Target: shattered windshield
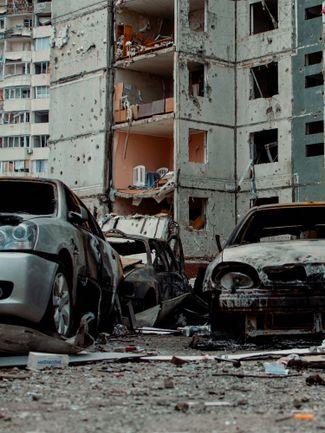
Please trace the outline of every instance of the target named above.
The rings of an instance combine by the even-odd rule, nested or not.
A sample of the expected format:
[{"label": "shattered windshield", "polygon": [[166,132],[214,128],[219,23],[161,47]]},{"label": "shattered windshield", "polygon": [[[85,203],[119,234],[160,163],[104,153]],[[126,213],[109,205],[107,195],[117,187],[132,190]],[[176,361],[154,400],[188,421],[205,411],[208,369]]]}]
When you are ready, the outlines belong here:
[{"label": "shattered windshield", "polygon": [[325,239],[325,207],[301,207],[265,209],[260,209],[253,213],[251,216],[231,240],[230,245],[248,243],[282,241],[308,239]]},{"label": "shattered windshield", "polygon": [[56,201],[55,188],[54,184],[43,182],[10,181],[4,180],[6,181],[0,181],[0,194],[1,198],[0,205],[0,213],[25,213],[35,215],[48,215],[53,214],[56,210]]}]

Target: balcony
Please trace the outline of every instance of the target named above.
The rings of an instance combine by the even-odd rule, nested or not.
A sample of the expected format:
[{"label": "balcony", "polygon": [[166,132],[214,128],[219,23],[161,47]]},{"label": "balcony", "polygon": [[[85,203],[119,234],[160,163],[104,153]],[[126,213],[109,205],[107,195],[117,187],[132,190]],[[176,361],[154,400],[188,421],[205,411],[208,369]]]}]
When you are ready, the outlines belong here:
[{"label": "balcony", "polygon": [[5,75],[2,82],[0,82],[0,88],[20,86],[30,86],[31,84],[31,77],[32,76],[23,74],[17,75]]},{"label": "balcony", "polygon": [[42,98],[38,99],[32,99],[31,102],[31,110],[34,111],[48,111],[49,109],[49,98]]},{"label": "balcony", "polygon": [[31,135],[49,135],[49,123],[32,123],[31,126]]},{"label": "balcony", "polygon": [[32,53],[32,62],[35,63],[47,61],[51,60],[50,59],[50,49],[44,49],[46,50],[34,51]]},{"label": "balcony", "polygon": [[131,199],[133,204],[139,205],[143,199],[153,199],[158,205],[166,199],[172,197],[175,186],[173,168],[174,151],[173,136],[173,113],[167,115],[157,116],[156,121],[151,118],[133,122],[131,127],[124,128],[124,125],[116,125],[114,132],[114,143],[115,143],[113,180],[116,191],[116,197],[120,199]]},{"label": "balcony", "polygon": [[0,125],[0,134],[2,137],[9,136],[21,136],[30,135],[30,124],[28,123],[22,123],[18,124],[4,124]]},{"label": "balcony", "polygon": [[7,15],[26,15],[32,14],[33,10],[33,4],[29,3],[25,0],[8,0],[7,3]]},{"label": "balcony", "polygon": [[49,147],[42,147],[44,148],[38,147],[40,148],[32,148],[31,159],[32,160],[48,160],[50,151]]},{"label": "balcony", "polygon": [[31,51],[9,50],[4,53],[5,60],[16,61],[25,62],[27,63],[31,62],[32,58],[32,54]]},{"label": "balcony", "polygon": [[15,148],[0,148],[1,152],[0,153],[0,161],[7,161],[24,160],[29,158],[29,155],[30,149],[18,147],[13,147]]},{"label": "balcony", "polygon": [[31,83],[33,87],[40,86],[50,86],[50,75],[49,73],[47,74],[33,74],[31,77]]},{"label": "balcony", "polygon": [[18,38],[20,39],[24,37],[24,38],[28,38],[28,39],[32,37],[32,29],[28,27],[26,27],[22,25],[17,25],[15,26],[10,28],[6,30],[3,34],[5,39],[11,39],[19,37]]},{"label": "balcony", "polygon": [[43,25],[45,26],[34,27],[33,30],[33,38],[39,38],[50,37],[51,35],[52,29],[51,25]]},{"label": "balcony", "polygon": [[51,1],[47,1],[49,2],[34,3],[34,13],[38,15],[46,15],[51,14]]},{"label": "balcony", "polygon": [[4,111],[16,112],[25,111],[30,111],[31,109],[31,100],[28,98],[22,98],[18,99],[8,99],[4,100]]}]

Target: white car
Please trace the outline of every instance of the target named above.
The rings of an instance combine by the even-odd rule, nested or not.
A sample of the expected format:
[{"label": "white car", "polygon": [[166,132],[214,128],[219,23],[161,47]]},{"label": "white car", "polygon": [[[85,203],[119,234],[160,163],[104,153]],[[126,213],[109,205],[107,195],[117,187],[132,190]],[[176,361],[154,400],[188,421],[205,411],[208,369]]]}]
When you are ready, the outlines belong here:
[{"label": "white car", "polygon": [[251,337],[284,334],[316,334],[325,332],[325,203],[292,203],[286,204],[268,205],[252,208],[237,226],[222,249],[219,242],[220,252],[207,269],[203,286],[203,291],[209,294],[211,323],[212,331],[216,334],[224,331]]}]

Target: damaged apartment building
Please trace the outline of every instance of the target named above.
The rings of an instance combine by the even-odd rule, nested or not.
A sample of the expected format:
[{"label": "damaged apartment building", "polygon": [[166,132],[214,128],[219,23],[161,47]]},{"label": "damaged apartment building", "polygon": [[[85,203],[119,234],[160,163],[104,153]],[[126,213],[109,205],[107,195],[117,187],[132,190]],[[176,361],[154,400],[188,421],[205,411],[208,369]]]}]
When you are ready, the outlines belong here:
[{"label": "damaged apartment building", "polygon": [[72,0],[67,4],[53,3],[53,22],[51,86],[51,111],[55,112],[50,127],[50,175],[66,182],[87,202],[103,213],[109,211],[124,215],[169,213],[179,224],[186,257],[190,260],[205,259],[216,252],[215,235],[227,236],[239,218],[254,204],[314,200],[324,200],[324,161],[323,6],[320,0],[163,0],[126,0],[106,1]]},{"label": "damaged apartment building", "polygon": [[46,176],[49,153],[49,149],[47,144],[49,136],[49,97],[50,75],[50,50],[51,22],[51,1],[37,0],[0,0],[0,174],[8,176]]}]

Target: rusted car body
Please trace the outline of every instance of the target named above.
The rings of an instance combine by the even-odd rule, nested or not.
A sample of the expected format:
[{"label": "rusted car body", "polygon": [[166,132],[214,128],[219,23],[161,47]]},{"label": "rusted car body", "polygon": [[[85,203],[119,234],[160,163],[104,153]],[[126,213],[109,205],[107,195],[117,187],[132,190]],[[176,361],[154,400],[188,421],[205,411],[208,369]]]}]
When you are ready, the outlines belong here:
[{"label": "rusted car body", "polygon": [[288,204],[268,205],[252,208],[231,234],[223,249],[209,265],[207,269],[202,290],[210,294],[210,312],[212,331],[216,333],[225,331],[250,337],[287,334],[317,334],[325,331],[325,203],[292,203]]},{"label": "rusted car body", "polygon": [[191,288],[184,270],[184,258],[178,225],[167,215],[161,214],[156,216],[142,215],[127,216],[107,215],[101,227],[109,243],[119,254],[123,265],[124,277],[119,289],[119,297],[125,312],[125,304],[132,305],[133,312],[138,316],[135,321],[139,322],[140,312],[152,310],[151,325],[159,323],[170,314],[171,310],[175,309],[190,292]]},{"label": "rusted car body", "polygon": [[113,307],[116,293],[122,274],[119,256],[107,243],[96,221],[86,207],[74,193],[60,181],[47,179],[19,178],[0,178],[0,191],[2,199],[0,205],[0,320],[16,323],[20,320],[40,325],[66,336],[72,335],[84,313],[92,312],[97,320],[96,329],[107,321]]}]

